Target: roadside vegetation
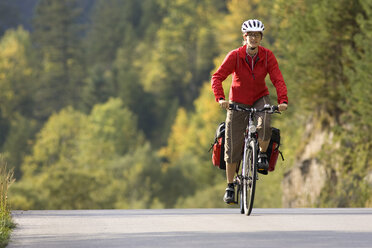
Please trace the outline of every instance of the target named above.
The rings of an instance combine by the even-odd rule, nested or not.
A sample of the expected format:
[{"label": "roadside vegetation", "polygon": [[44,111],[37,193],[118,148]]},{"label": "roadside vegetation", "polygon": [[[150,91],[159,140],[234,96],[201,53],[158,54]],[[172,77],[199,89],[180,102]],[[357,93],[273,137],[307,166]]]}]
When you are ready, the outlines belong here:
[{"label": "roadside vegetation", "polygon": [[14,181],[13,172],[8,170],[7,165],[0,154],[0,248],[2,248],[6,246],[9,240],[10,232],[11,234],[11,229],[15,227],[15,225],[12,221],[10,213],[9,205],[7,200],[8,198],[8,190],[10,186]]}]

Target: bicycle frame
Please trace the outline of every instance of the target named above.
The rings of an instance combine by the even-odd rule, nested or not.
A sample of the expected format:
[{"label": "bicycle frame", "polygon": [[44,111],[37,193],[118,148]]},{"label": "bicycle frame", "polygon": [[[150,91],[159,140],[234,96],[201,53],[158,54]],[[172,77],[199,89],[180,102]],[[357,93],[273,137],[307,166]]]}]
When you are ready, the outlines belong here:
[{"label": "bicycle frame", "polygon": [[[249,113],[249,117],[248,124],[246,128],[245,135],[245,140],[244,138],[245,144],[244,142],[243,159],[242,163],[243,165],[243,170],[247,168],[244,168],[245,165],[246,167],[246,155],[250,141],[253,140],[258,146],[258,140],[257,136],[258,136],[257,132],[256,127],[254,124],[254,113],[257,111],[253,111]],[[253,110],[255,110],[254,108]]]},{"label": "bicycle frame", "polygon": [[[238,192],[236,196],[237,200],[239,194],[241,200],[240,204],[241,214],[245,213],[247,216],[250,215],[253,207],[254,198],[255,194],[256,180],[258,180],[257,173],[258,142],[258,135],[256,126],[254,122],[254,117],[255,113],[260,112],[265,112],[271,114],[278,113],[278,107],[276,106],[265,105],[263,109],[249,108],[241,107],[238,105],[230,104],[228,108],[232,110],[248,112],[248,122],[244,136],[244,146],[241,173],[239,173],[240,169],[237,170],[238,175],[236,176],[234,181],[237,186]],[[234,201],[238,204],[238,200]]]}]

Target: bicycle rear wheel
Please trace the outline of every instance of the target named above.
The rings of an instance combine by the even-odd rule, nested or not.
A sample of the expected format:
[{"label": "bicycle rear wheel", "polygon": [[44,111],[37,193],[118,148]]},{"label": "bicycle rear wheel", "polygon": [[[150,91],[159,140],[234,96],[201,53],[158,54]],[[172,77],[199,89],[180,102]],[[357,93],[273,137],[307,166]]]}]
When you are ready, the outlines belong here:
[{"label": "bicycle rear wheel", "polygon": [[242,166],[242,170],[243,180],[243,201],[242,201],[244,209],[244,213],[248,216],[250,215],[252,210],[254,201],[256,184],[257,172],[257,144],[256,144],[253,139],[249,144],[248,148],[245,154],[246,158],[245,159],[245,166]]}]

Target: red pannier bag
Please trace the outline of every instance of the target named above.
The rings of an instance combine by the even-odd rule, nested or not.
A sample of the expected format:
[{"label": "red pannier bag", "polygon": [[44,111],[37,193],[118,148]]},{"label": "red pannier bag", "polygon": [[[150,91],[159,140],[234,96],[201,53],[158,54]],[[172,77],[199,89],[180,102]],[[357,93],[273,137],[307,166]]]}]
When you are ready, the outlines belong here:
[{"label": "red pannier bag", "polygon": [[226,164],[224,159],[224,155],[225,135],[225,122],[221,122],[223,123],[220,123],[216,131],[214,142],[211,146],[210,150],[212,150],[212,162],[214,166],[220,168],[218,169],[226,170]]},{"label": "red pannier bag", "polygon": [[279,151],[280,141],[280,130],[276,128],[272,127],[272,133],[269,145],[266,153],[269,161],[269,167],[268,171],[270,171],[270,172],[275,170],[275,168],[279,154],[281,155],[283,162],[284,160],[284,158],[280,150]]}]

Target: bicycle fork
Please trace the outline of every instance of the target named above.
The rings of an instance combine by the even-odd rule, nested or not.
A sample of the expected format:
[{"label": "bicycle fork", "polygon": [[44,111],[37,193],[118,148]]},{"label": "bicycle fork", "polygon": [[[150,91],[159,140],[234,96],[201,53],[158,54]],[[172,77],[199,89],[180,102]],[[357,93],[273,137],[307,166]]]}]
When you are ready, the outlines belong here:
[{"label": "bicycle fork", "polygon": [[237,189],[235,195],[235,199],[234,204],[239,204],[239,196],[242,190],[243,190],[244,184],[251,181],[250,179],[244,176],[246,169],[246,159],[249,147],[249,136],[247,137],[245,137],[245,141],[244,146],[242,164],[241,162],[242,169],[242,173],[237,175],[234,180],[234,185],[236,185]]}]

